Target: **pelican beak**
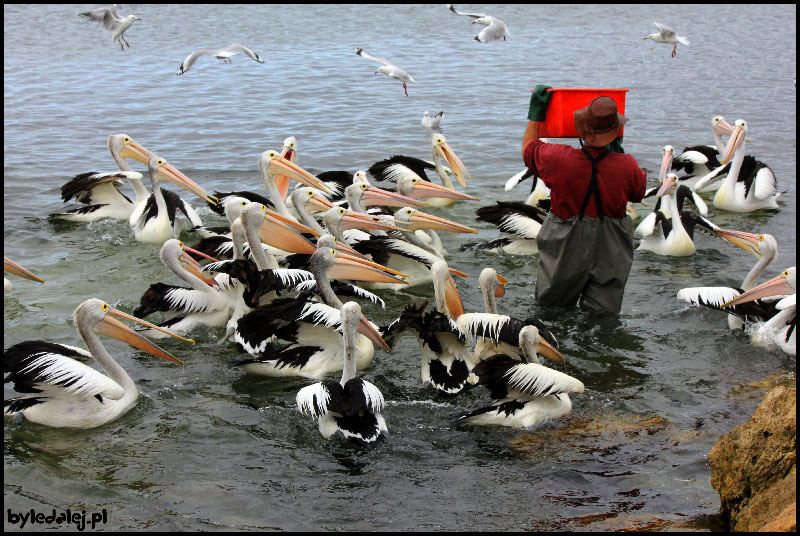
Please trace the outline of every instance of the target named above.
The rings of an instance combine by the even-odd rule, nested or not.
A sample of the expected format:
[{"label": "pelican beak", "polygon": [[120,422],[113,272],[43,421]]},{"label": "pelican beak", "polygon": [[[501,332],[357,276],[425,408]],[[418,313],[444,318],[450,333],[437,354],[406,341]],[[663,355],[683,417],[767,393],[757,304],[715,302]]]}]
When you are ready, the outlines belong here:
[{"label": "pelican beak", "polygon": [[282,175],[295,180],[306,186],[318,189],[325,193],[330,193],[331,189],[315,176],[294,163],[278,155],[270,161],[268,170],[270,175],[274,176]]},{"label": "pelican beak", "polygon": [[334,204],[320,194],[316,194],[309,198],[306,205],[306,211],[311,213],[318,212],[323,212],[328,210],[334,207]]},{"label": "pelican beak", "polygon": [[184,338],[148,322],[113,308],[110,308],[103,320],[99,322],[95,325],[95,330],[104,335],[115,338],[152,355],[175,363],[184,364],[183,362],[165,351],[121,322],[111,316],[126,319],[140,324],[148,328],[153,329],[184,341],[194,344],[194,340]]},{"label": "pelican beak", "polygon": [[[313,254],[316,248],[310,241],[289,226],[297,227],[299,225],[272,211],[267,211],[264,220],[258,228],[259,239],[270,246],[285,251],[293,253]],[[303,226],[300,227],[305,230],[310,231],[314,234],[318,234]]]},{"label": "pelican beak", "polygon": [[713,128],[713,133],[720,135],[730,135],[734,129],[733,126],[723,119],[715,124]]},{"label": "pelican beak", "polygon": [[274,211],[270,209],[266,209],[266,217],[275,220],[288,226],[292,227],[301,232],[309,234],[317,238],[321,237],[319,233],[312,229],[289,218],[287,218]]},{"label": "pelican beak", "polygon": [[552,361],[562,364],[566,362],[564,356],[555,348],[549,343],[540,337],[536,349],[538,354]]},{"label": "pelican beak", "polygon": [[169,163],[165,163],[158,168],[159,178],[163,179],[178,185],[194,193],[200,197],[213,204],[217,204],[219,200],[198,184],[189,178]]},{"label": "pelican beak", "polygon": [[662,197],[669,188],[675,184],[676,180],[676,175],[672,173],[668,173],[656,195],[658,198]]},{"label": "pelican beak", "polygon": [[782,274],[762,284],[747,292],[746,292],[722,305],[724,307],[735,305],[752,301],[762,298],[774,296],[795,294],[796,290],[787,280],[788,270]]},{"label": "pelican beak", "polygon": [[674,158],[674,150],[663,150],[662,162],[659,174],[659,180],[663,182],[666,176],[671,170],[672,163]]},{"label": "pelican beak", "polygon": [[156,155],[139,144],[132,140],[123,146],[119,154],[124,158],[132,158],[146,165],[147,165],[150,159]]},{"label": "pelican beak", "polygon": [[462,300],[455,284],[452,278],[448,276],[445,283],[445,301],[451,318],[456,319],[464,313],[464,309]]},{"label": "pelican beak", "polygon": [[[328,276],[331,280],[338,279],[391,283],[406,284],[407,282],[388,273],[389,269],[370,261],[356,257],[352,257],[344,255],[337,255],[335,259],[334,266],[329,269]],[[393,270],[391,272],[400,273]]]},{"label": "pelican beak", "polygon": [[31,280],[41,283],[45,283],[45,281],[15,262],[4,256],[4,271],[17,276]]},{"label": "pelican beak", "polygon": [[762,256],[759,245],[761,237],[761,235],[739,231],[735,231],[722,229],[716,229],[715,231],[719,236],[733,244],[756,256],[759,260]]},{"label": "pelican beak", "polygon": [[356,229],[371,229],[391,231],[404,231],[405,229],[399,227],[381,220],[376,216],[350,211],[349,210],[342,216],[337,227],[341,230]]},{"label": "pelican beak", "polygon": [[742,145],[746,136],[744,129],[738,125],[734,127],[729,140],[721,156],[720,164],[725,164],[730,160],[733,155]]},{"label": "pelican beak", "polygon": [[367,337],[367,338],[387,352],[389,351],[389,347],[380,334],[370,322],[362,315],[358,326],[356,329],[357,332]]},{"label": "pelican beak", "polygon": [[[282,199],[285,200],[287,196],[291,179],[284,175],[276,175],[273,180],[274,180],[276,187]],[[280,157],[292,163],[294,163],[296,159],[296,155],[295,151],[286,145],[284,145],[280,155]]]},{"label": "pelican beak", "polygon": [[507,279],[499,274],[497,274],[497,279],[499,284],[496,286],[494,294],[495,297],[503,297],[505,294],[505,287],[508,283]]},{"label": "pelican beak", "polygon": [[197,260],[190,256],[189,253],[211,260],[214,262],[218,262],[218,260],[199,251],[183,245],[182,249],[184,253],[180,259],[184,264],[186,270],[197,277],[210,286],[215,286],[218,284],[215,280],[210,278],[203,272],[201,267]]},{"label": "pelican beak", "polygon": [[381,189],[367,184],[365,189],[364,187],[360,203],[363,207],[378,206],[388,206],[399,207],[410,206],[416,208],[426,207],[427,205],[409,197],[393,192]]},{"label": "pelican beak", "polygon": [[415,199],[424,199],[433,197],[440,198],[444,198],[460,200],[480,200],[479,198],[460,192],[456,190],[432,183],[428,181],[420,181],[414,183],[413,189],[408,197]]},{"label": "pelican beak", "polygon": [[466,179],[471,179],[464,165],[449,146],[446,142],[435,145],[433,150],[438,153],[448,164],[459,183],[464,187],[466,187]]},{"label": "pelican beak", "polygon": [[409,217],[409,229],[413,231],[424,229],[430,229],[458,233],[478,233],[478,230],[468,227],[446,219],[417,211]]},{"label": "pelican beak", "polygon": [[340,240],[337,240],[335,248],[338,254],[343,254],[364,259],[365,261],[370,259],[365,255],[352,248],[352,247]]}]

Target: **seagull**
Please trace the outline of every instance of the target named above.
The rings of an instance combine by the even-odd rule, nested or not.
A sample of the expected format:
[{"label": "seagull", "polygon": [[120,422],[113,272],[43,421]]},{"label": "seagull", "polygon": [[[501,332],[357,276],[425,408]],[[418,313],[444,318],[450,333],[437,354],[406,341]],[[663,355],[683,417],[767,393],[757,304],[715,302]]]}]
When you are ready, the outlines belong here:
[{"label": "seagull", "polygon": [[124,46],[122,42],[130,48],[129,43],[124,38],[123,34],[134,22],[141,19],[132,14],[125,17],[121,17],[117,10],[120,6],[119,4],[114,4],[109,8],[100,8],[87,12],[79,13],[79,15],[87,20],[97,22],[102,22],[104,29],[112,34],[112,44],[119,43],[124,52]]},{"label": "seagull", "polygon": [[428,128],[438,128],[442,119],[444,115],[444,111],[441,111],[437,114],[435,116],[431,116],[429,111],[425,111],[424,116],[421,122],[421,126]]},{"label": "seagull", "polygon": [[656,42],[674,44],[672,54],[673,59],[676,54],[677,43],[679,43],[689,47],[690,41],[684,36],[678,36],[674,30],[658,22],[653,22],[659,29],[659,33],[654,33],[647,36],[642,40],[650,39]]},{"label": "seagull", "polygon": [[201,55],[212,55],[226,63],[232,63],[230,57],[242,52],[252,59],[260,63],[264,63],[264,60],[257,54],[243,45],[234,43],[227,47],[216,50],[209,50],[203,49],[194,51],[183,60],[176,75],[181,75],[190,69]]},{"label": "seagull", "polygon": [[453,12],[459,15],[469,16],[474,18],[473,24],[477,23],[486,26],[473,40],[485,43],[501,39],[506,40],[506,35],[508,32],[506,24],[501,20],[495,17],[481,13],[466,13],[457,11],[452,4],[448,4],[448,8]]},{"label": "seagull", "polygon": [[356,48],[355,53],[367,59],[368,59],[385,64],[376,70],[374,74],[382,73],[399,80],[403,83],[403,87],[406,95],[408,98],[407,85],[408,82],[415,82],[414,78],[408,73],[394,64],[385,59],[373,56],[369,54],[362,48]]}]

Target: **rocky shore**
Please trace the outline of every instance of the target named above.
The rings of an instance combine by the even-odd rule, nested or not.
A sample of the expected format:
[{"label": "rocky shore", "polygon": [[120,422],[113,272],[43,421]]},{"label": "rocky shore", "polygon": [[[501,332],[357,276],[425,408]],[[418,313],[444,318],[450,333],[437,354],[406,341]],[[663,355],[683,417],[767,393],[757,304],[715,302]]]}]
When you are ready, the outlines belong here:
[{"label": "rocky shore", "polygon": [[794,532],[796,528],[796,387],[778,386],[769,391],[748,421],[721,437],[709,454],[708,460],[712,475],[711,484],[719,492],[721,504],[720,514],[732,531],[769,531]]}]

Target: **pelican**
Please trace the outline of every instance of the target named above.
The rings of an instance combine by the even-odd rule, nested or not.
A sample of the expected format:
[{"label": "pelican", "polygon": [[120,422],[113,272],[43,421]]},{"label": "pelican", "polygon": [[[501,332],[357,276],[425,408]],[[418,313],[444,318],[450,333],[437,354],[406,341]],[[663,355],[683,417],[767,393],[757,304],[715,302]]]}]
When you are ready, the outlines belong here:
[{"label": "pelican", "polygon": [[486,26],[473,40],[484,43],[495,41],[501,39],[506,40],[506,36],[508,32],[506,25],[503,21],[495,17],[480,13],[466,13],[457,11],[452,4],[447,4],[448,8],[453,12],[459,15],[468,16],[474,18],[473,24],[480,24]]},{"label": "pelican", "polygon": [[573,407],[568,393],[581,393],[585,390],[582,382],[568,375],[541,365],[537,355],[537,346],[541,344],[538,329],[534,326],[526,326],[519,332],[519,346],[523,351],[524,363],[508,355],[496,354],[478,363],[472,372],[479,377],[478,384],[486,386],[495,402],[487,406],[464,414],[455,421],[460,424],[481,425],[500,425],[518,428],[531,428],[545,421],[559,418],[569,413]]},{"label": "pelican", "polygon": [[109,8],[100,8],[87,12],[79,13],[80,16],[87,20],[97,22],[101,22],[105,30],[112,34],[112,38],[111,45],[118,44],[124,52],[123,42],[130,48],[129,44],[123,35],[134,22],[141,19],[133,14],[129,15],[123,18],[117,11],[119,4],[114,4]]},{"label": "pelican", "polygon": [[382,330],[382,335],[388,346],[393,347],[399,337],[408,331],[416,334],[420,346],[421,360],[421,377],[424,385],[429,385],[442,394],[455,395],[464,390],[469,384],[470,372],[475,364],[474,356],[467,347],[468,335],[453,321],[464,313],[463,304],[455,284],[450,276],[446,261],[439,260],[430,267],[433,281],[436,304],[436,311],[425,312],[427,301],[420,307],[408,306],[398,318]]},{"label": "pelican", "polygon": [[233,63],[229,58],[239,53],[243,53],[260,64],[265,62],[259,55],[243,45],[234,43],[224,48],[212,50],[202,49],[194,51],[185,58],[181,64],[176,74],[181,75],[188,71],[194,64],[200,56],[211,55],[225,63]]},{"label": "pelican", "polygon": [[740,307],[755,300],[770,298],[775,299],[781,298],[774,305],[775,312],[761,324],[750,330],[751,339],[757,342],[766,341],[773,341],[779,345],[783,351],[796,357],[796,267],[790,267],[776,277],[727,302],[723,307],[728,308],[735,306]]},{"label": "pelican", "polygon": [[538,330],[541,343],[537,349],[540,354],[555,362],[562,363],[566,362],[563,356],[557,349],[559,343],[541,321],[533,317],[523,320],[505,315],[498,314],[495,298],[504,296],[507,280],[498,274],[493,268],[487,267],[480,273],[479,284],[484,299],[485,313],[465,313],[456,318],[456,323],[463,331],[477,341],[473,351],[476,362],[494,354],[500,353],[511,356],[519,360],[524,360],[522,351],[518,345],[520,331],[527,325],[534,325]]},{"label": "pelican", "polygon": [[[23,278],[39,282],[40,283],[45,283],[45,281],[32,273],[7,257],[4,257],[4,272],[6,272]],[[8,279],[4,277],[4,292],[7,292],[13,288],[12,284]]]},{"label": "pelican", "polygon": [[[260,354],[257,359],[241,361],[233,364],[253,373],[270,376],[301,376],[319,379],[327,374],[341,370],[342,339],[337,333],[341,323],[340,309],[343,305],[330,286],[330,278],[400,282],[400,280],[377,268],[375,264],[359,258],[338,254],[334,248],[319,248],[312,256],[310,268],[316,279],[316,286],[324,303],[313,301],[309,292],[297,298],[285,298],[277,299],[267,306],[257,308],[240,319],[234,335],[240,349],[251,354]],[[384,342],[373,337],[373,330],[366,319],[362,316],[356,343],[356,365],[358,370],[368,367],[374,356],[373,342],[387,349]],[[289,342],[288,346],[279,349],[268,342],[274,336]]]},{"label": "pelican", "polygon": [[[637,249],[667,256],[689,256],[694,254],[696,250],[693,240],[693,234],[696,226],[713,233],[719,228],[713,223],[692,211],[680,211],[677,204],[676,186],[677,176],[673,173],[669,173],[657,194],[660,199],[667,192],[672,194],[669,198],[669,212],[671,217],[667,217],[659,210],[655,210],[652,226],[643,231],[644,238]],[[660,231],[658,227],[660,223]]]},{"label": "pelican", "polygon": [[170,181],[183,187],[210,202],[217,201],[204,189],[175,168],[165,160],[155,155],[148,160],[148,168],[151,180],[152,192],[145,203],[140,204],[131,214],[129,221],[135,239],[142,242],[161,243],[180,234],[180,225],[176,218],[176,211],[180,210],[196,226],[201,226],[202,222],[197,214],[188,203],[183,202],[176,194],[161,189],[160,184],[162,180]]},{"label": "pelican", "polygon": [[[305,387],[299,391],[296,397],[296,403],[301,412],[312,416],[317,419],[320,432],[327,440],[335,436],[350,440],[362,445],[374,445],[389,432],[381,412],[385,406],[383,395],[377,387],[369,382],[356,377],[357,367],[357,354],[356,330],[363,325],[361,308],[356,302],[347,302],[341,308],[341,322],[343,345],[343,370],[340,382],[327,380]],[[371,331],[371,339],[379,341],[381,335],[368,324]]]},{"label": "pelican", "polygon": [[[744,167],[745,159],[744,143],[748,129],[746,121],[740,119],[735,122],[734,129],[722,155],[721,163],[725,164],[733,157],[730,168],[726,177],[714,196],[713,203],[715,207],[732,212],[749,212],[761,209],[779,209],[777,201],[780,194],[777,190],[777,181],[771,169],[763,163],[751,158]],[[714,178],[712,172],[699,180],[695,185],[694,189],[698,191],[710,180]]]},{"label": "pelican", "polygon": [[[113,308],[101,300],[93,298],[85,301],[76,308],[73,319],[79,333],[90,350],[42,341],[27,341],[16,344],[4,350],[4,364],[5,382],[14,382],[16,392],[33,394],[4,401],[4,415],[53,427],[94,428],[114,420],[123,415],[135,405],[139,395],[135,383],[120,365],[107,352],[97,333],[118,339],[152,355],[175,363],[184,364],[113,317],[130,320],[188,342],[194,341],[180,337],[142,320]],[[95,359],[107,374],[104,375],[86,365]]]},{"label": "pelican", "polygon": [[[686,174],[678,179],[683,183],[694,189],[696,183],[703,177],[708,174],[716,171],[715,176],[719,179],[724,178],[730,166],[723,166],[719,160],[719,155],[724,151],[725,145],[722,139],[722,135],[730,135],[734,128],[721,115],[717,115],[712,118],[711,124],[715,142],[715,146],[703,145],[685,147],[682,153],[676,157],[670,163],[670,168],[676,172],[683,170]],[[701,191],[706,192],[716,191],[721,183],[715,180],[709,180]]]},{"label": "pelican", "polygon": [[[693,287],[681,289],[677,294],[677,298],[696,306],[700,305],[715,309],[722,310],[722,304],[756,287],[759,278],[766,268],[772,264],[778,255],[778,247],[777,242],[773,236],[768,234],[757,234],[719,229],[717,234],[732,243],[753,254],[758,260],[748,273],[739,288],[725,287]],[[734,310],[728,316],[728,326],[732,330],[745,328],[743,319],[751,321],[760,319],[757,311],[756,318],[749,318],[753,313],[752,309],[748,310]]]},{"label": "pelican", "polygon": [[536,240],[539,231],[547,213],[535,205],[537,198],[536,192],[532,192],[524,202],[514,201],[499,201],[494,205],[479,208],[476,212],[477,219],[497,226],[498,230],[509,233],[512,237],[502,237],[484,244],[477,244],[478,249],[496,251],[500,249],[506,253],[516,255],[533,255],[538,253],[538,244]]},{"label": "pelican", "polygon": [[[108,137],[107,144],[109,151],[119,168],[120,172],[102,173],[91,172],[79,174],[61,187],[62,201],[67,202],[72,199],[86,205],[63,213],[52,214],[53,218],[71,221],[88,222],[106,218],[128,220],[135,208],[145,202],[150,193],[142,183],[142,174],[134,171],[125,159],[132,158],[146,165],[153,153],[137,143],[126,134],[115,134]],[[135,200],[132,201],[117,189],[123,179],[128,180],[135,194]]]},{"label": "pelican", "polygon": [[651,40],[655,42],[673,44],[672,58],[676,56],[677,43],[688,47],[690,45],[690,41],[684,36],[678,36],[674,30],[664,25],[657,22],[653,23],[659,28],[659,32],[651,34],[643,38],[643,40]]},{"label": "pelican", "polygon": [[397,79],[402,82],[406,96],[408,97],[407,87],[407,83],[412,82],[416,82],[410,74],[396,65],[383,58],[373,56],[369,54],[362,48],[355,48],[356,54],[367,59],[375,61],[384,64],[376,70],[374,74],[383,73],[390,77]]},{"label": "pelican", "polygon": [[276,151],[270,150],[262,153],[259,157],[259,165],[269,197],[275,207],[275,211],[285,218],[296,221],[295,217],[289,212],[278,189],[275,180],[276,176],[284,176],[295,180],[308,187],[316,188],[324,193],[330,192],[330,188],[321,182],[318,178],[291,161],[279,155]]},{"label": "pelican", "polygon": [[425,111],[423,118],[421,122],[422,127],[434,129],[439,127],[440,123],[444,116],[444,112],[441,111],[432,117],[429,111]]}]

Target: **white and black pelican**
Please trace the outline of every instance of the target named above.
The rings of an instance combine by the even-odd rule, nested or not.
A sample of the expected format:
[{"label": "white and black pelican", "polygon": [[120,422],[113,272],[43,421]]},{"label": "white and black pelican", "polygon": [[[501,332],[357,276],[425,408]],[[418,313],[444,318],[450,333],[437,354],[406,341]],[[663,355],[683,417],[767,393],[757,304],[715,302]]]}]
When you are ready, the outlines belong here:
[{"label": "white and black pelican", "polygon": [[[120,417],[135,405],[139,395],[135,383],[120,365],[106,351],[97,333],[118,339],[150,354],[179,364],[183,363],[113,317],[130,320],[188,342],[195,342],[172,334],[142,320],[117,310],[101,300],[93,298],[85,301],[77,307],[74,313],[74,322],[89,350],[66,345],[41,341],[27,341],[13,345],[4,351],[4,364],[5,382],[14,382],[16,392],[32,394],[4,401],[4,414],[52,427],[95,428]],[[105,370],[105,375],[86,365],[95,360]]]},{"label": "white and black pelican", "polygon": [[425,312],[427,301],[420,307],[408,306],[396,320],[382,330],[382,336],[389,346],[393,347],[398,338],[407,332],[414,333],[419,341],[421,360],[421,377],[424,385],[429,385],[442,394],[455,395],[463,391],[469,384],[470,372],[475,364],[474,356],[467,346],[469,337],[454,321],[465,312],[460,295],[452,279],[446,262],[441,260],[434,263],[430,269],[433,279],[436,304],[436,311]]},{"label": "white and black pelican", "polygon": [[[20,265],[7,257],[4,257],[4,272],[18,276],[27,279],[41,283],[45,283],[45,281]],[[7,292],[13,288],[12,284],[8,279],[4,277],[4,292]]]},{"label": "white and black pelican", "polygon": [[129,43],[125,39],[123,33],[127,31],[134,22],[141,19],[133,14],[122,17],[117,10],[120,4],[112,4],[111,8],[98,8],[91,11],[79,13],[80,16],[87,20],[102,23],[104,29],[112,35],[111,45],[118,44],[124,52],[123,43],[130,48]]},{"label": "white and black pelican", "polygon": [[274,210],[279,214],[294,221],[296,219],[288,210],[275,181],[276,176],[282,176],[296,181],[308,187],[316,188],[324,193],[330,192],[330,188],[313,175],[288,159],[280,156],[277,152],[270,150],[262,153],[259,157],[259,165],[269,197],[274,206]]},{"label": "white and black pelican", "polygon": [[460,416],[455,422],[460,424],[481,425],[500,425],[518,428],[531,428],[545,421],[556,419],[568,414],[573,407],[568,393],[581,393],[585,390],[582,382],[568,375],[541,365],[537,355],[537,348],[542,344],[536,326],[525,326],[519,333],[518,345],[522,349],[525,362],[521,362],[512,356],[497,354],[484,359],[474,367],[473,372],[478,378],[478,384],[487,387],[495,401],[491,404]]},{"label": "white and black pelican", "polygon": [[796,267],[790,267],[778,276],[727,302],[723,307],[727,310],[731,307],[741,308],[757,300],[766,301],[767,297],[778,302],[774,302],[774,313],[761,324],[754,326],[750,331],[751,340],[755,342],[774,342],[785,352],[790,355],[796,356]]},{"label": "white and black pelican", "polygon": [[522,349],[518,345],[521,329],[530,324],[537,328],[541,343],[537,350],[541,354],[551,360],[560,363],[566,362],[563,356],[557,349],[559,343],[540,320],[532,317],[522,320],[511,316],[498,314],[495,297],[502,297],[505,293],[505,285],[509,282],[492,268],[488,267],[480,273],[479,284],[484,301],[485,313],[463,313],[456,320],[457,325],[476,342],[473,352],[476,362],[494,354],[500,353],[511,356],[519,360],[523,359]]},{"label": "white and black pelican", "polygon": [[[471,178],[464,165],[449,145],[442,134],[434,133],[431,138],[431,144],[433,155],[433,163],[412,157],[397,155],[374,164],[367,171],[378,181],[389,180],[396,183],[400,178],[405,176],[427,180],[426,169],[432,169],[436,171],[444,186],[452,190],[454,189],[454,183],[448,174],[448,170],[442,162],[444,160],[461,186],[466,188],[466,180]],[[429,206],[438,207],[450,206],[455,203],[457,199],[432,197],[426,200]]]},{"label": "white and black pelican", "polygon": [[692,239],[696,225],[712,233],[719,228],[713,223],[692,211],[680,211],[677,204],[677,176],[673,173],[669,173],[658,192],[657,197],[661,198],[667,191],[671,194],[669,198],[669,218],[660,210],[655,210],[652,225],[641,231],[644,238],[640,243],[638,250],[649,251],[659,255],[670,256],[691,256],[697,251]]},{"label": "white and black pelican", "polygon": [[380,57],[376,57],[369,54],[362,48],[355,48],[356,55],[384,64],[376,70],[374,74],[383,73],[390,77],[397,79],[402,82],[406,96],[408,97],[407,83],[415,82],[414,78],[407,72],[388,60]]},{"label": "white and black pelican", "polygon": [[151,180],[152,192],[145,203],[138,205],[130,216],[129,223],[132,229],[134,237],[138,241],[162,244],[166,240],[176,237],[180,232],[180,225],[176,217],[177,211],[181,211],[190,220],[194,226],[202,226],[202,221],[194,209],[174,193],[161,189],[160,182],[164,180],[175,183],[194,193],[209,202],[218,202],[207,191],[175,168],[165,160],[155,155],[148,160],[148,168]]},{"label": "white and black pelican", "polygon": [[[107,146],[120,171],[107,173],[88,172],[78,175],[61,187],[61,195],[63,202],[74,200],[86,205],[66,212],[52,214],[53,218],[67,221],[88,222],[106,218],[128,220],[135,207],[145,202],[150,193],[142,183],[143,174],[133,171],[126,159],[132,158],[146,165],[154,154],[124,134],[115,134],[108,137]],[[127,180],[135,193],[135,199],[133,202],[118,189],[123,179]]]},{"label": "white and black pelican", "polygon": [[[714,196],[713,203],[715,207],[732,212],[749,212],[762,209],[779,209],[777,201],[780,194],[777,190],[777,181],[771,169],[763,163],[752,158],[746,161],[744,145],[748,129],[746,121],[739,119],[735,123],[731,136],[720,160],[723,165],[733,158],[727,175]],[[695,185],[695,190],[699,192],[712,177],[713,173],[699,180]]]},{"label": "white and black pelican", "polygon": [[[474,247],[482,250],[495,251],[501,250],[508,254],[517,255],[533,255],[538,253],[538,244],[535,240],[547,213],[536,205],[539,195],[533,191],[524,202],[514,201],[499,201],[494,205],[483,207],[476,210],[477,219],[497,226],[499,231],[509,233],[511,237],[502,237],[483,244],[475,244]],[[464,247],[473,247],[471,244]]]},{"label": "white and black pelican", "polygon": [[[309,269],[315,276],[316,288],[324,303],[314,301],[310,292],[295,298],[278,298],[267,306],[257,308],[240,319],[234,335],[240,349],[249,353],[259,355],[256,359],[237,362],[233,366],[239,366],[250,372],[270,376],[297,376],[321,378],[327,374],[341,370],[342,339],[339,333],[342,303],[331,288],[330,278],[382,281],[401,281],[396,278],[376,268],[374,263],[358,258],[339,254],[332,248],[319,248],[312,256]],[[367,326],[368,321],[362,316],[356,339],[356,364],[358,370],[368,367],[374,356],[373,342],[385,347],[383,341],[372,338],[373,329]],[[289,342],[288,346],[278,348],[269,342],[274,337]]]},{"label": "white and black pelican", "polygon": [[[715,142],[715,146],[703,145],[685,147],[682,153],[674,158],[670,163],[670,168],[676,172],[682,171],[686,174],[678,178],[680,182],[694,189],[695,183],[708,174],[716,171],[715,176],[719,179],[724,178],[729,168],[724,168],[719,160],[719,156],[724,151],[725,143],[722,139],[722,135],[730,135],[734,128],[722,116],[717,115],[712,118],[711,124]],[[722,182],[709,180],[703,188],[703,192],[717,191]],[[671,152],[670,158],[674,155],[674,147]],[[661,173],[660,178],[664,177],[666,173]]]},{"label": "white and black pelican", "polygon": [[[356,442],[361,445],[370,446],[375,444],[389,432],[381,412],[385,406],[383,395],[377,387],[369,382],[356,377],[357,367],[357,354],[356,330],[363,326],[361,308],[356,302],[347,302],[341,308],[341,322],[343,345],[343,364],[341,381],[327,380],[305,387],[299,391],[296,397],[296,403],[301,412],[312,416],[317,419],[320,432],[327,439],[338,437]],[[375,330],[371,338],[375,340],[380,338],[380,334]],[[367,324],[368,328],[374,330],[371,325]]]},{"label": "white and black pelican", "polygon": [[[754,255],[758,260],[748,273],[739,288],[727,287],[693,287],[681,289],[677,294],[677,298],[696,306],[700,305],[722,311],[722,305],[728,301],[756,287],[760,276],[765,270],[778,257],[778,247],[777,242],[773,236],[768,234],[757,234],[720,229],[716,231],[718,235]],[[753,321],[763,321],[763,315],[751,308],[731,311],[728,317],[729,328],[733,330],[744,328],[744,320]]]},{"label": "white and black pelican", "polygon": [[259,55],[243,45],[234,43],[224,48],[212,50],[206,49],[197,50],[189,54],[182,62],[176,74],[181,75],[188,71],[194,64],[200,56],[207,55],[212,55],[216,58],[222,60],[223,63],[233,63],[229,58],[239,53],[243,53],[251,59],[259,63],[265,62]]},{"label": "white and black pelican", "polygon": [[690,41],[684,36],[678,36],[676,32],[671,28],[657,22],[653,23],[659,28],[659,32],[650,34],[642,39],[645,40],[651,40],[655,42],[673,44],[672,58],[676,56],[677,43],[688,47],[690,45]]},{"label": "white and black pelican", "polygon": [[481,13],[467,13],[457,11],[452,4],[446,4],[450,10],[458,15],[468,16],[474,18],[473,24],[480,24],[486,26],[473,40],[483,43],[487,43],[501,39],[506,40],[506,36],[508,32],[506,24],[501,20],[495,17]]}]

